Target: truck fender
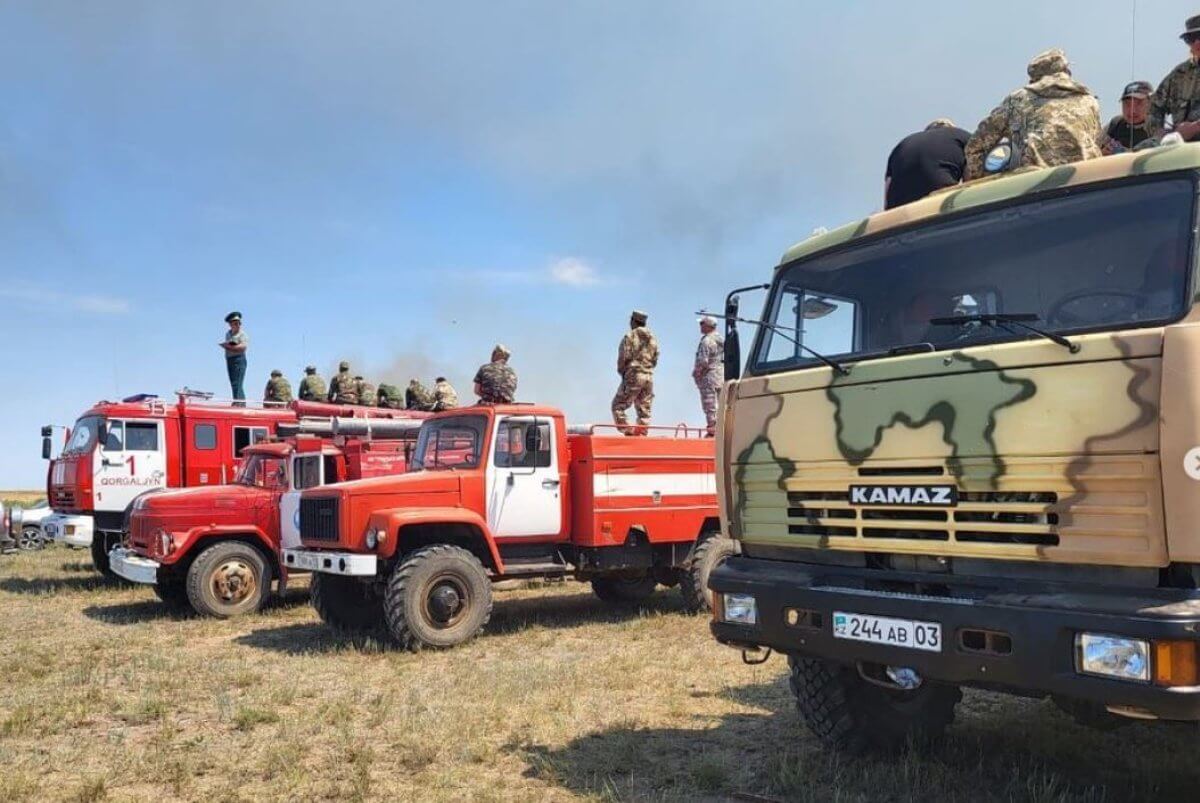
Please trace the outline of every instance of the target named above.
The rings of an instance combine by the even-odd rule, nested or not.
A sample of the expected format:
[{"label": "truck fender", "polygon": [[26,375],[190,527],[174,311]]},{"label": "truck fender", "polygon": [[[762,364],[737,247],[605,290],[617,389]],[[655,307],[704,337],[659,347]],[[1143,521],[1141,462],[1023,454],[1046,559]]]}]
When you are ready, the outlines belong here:
[{"label": "truck fender", "polygon": [[498,574],[504,573],[503,564],[493,536],[487,523],[477,512],[463,508],[409,508],[379,511],[372,518],[372,526],[385,528],[393,537],[381,552],[381,557],[390,558],[399,550],[402,531],[406,528],[454,525],[467,528],[476,532],[490,559],[492,569]]},{"label": "truck fender", "polygon": [[205,542],[222,538],[249,541],[260,547],[264,552],[275,571],[279,570],[278,545],[258,526],[234,525],[225,525],[221,526],[203,525],[186,530],[181,540],[176,532],[176,549],[162,560],[163,565],[173,565],[190,556],[192,552],[204,546]]}]

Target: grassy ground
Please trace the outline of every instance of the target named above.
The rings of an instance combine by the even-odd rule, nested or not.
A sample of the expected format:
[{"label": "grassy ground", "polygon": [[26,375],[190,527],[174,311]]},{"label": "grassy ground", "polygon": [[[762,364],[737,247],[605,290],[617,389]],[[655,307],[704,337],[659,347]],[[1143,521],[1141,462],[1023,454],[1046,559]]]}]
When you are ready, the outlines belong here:
[{"label": "grassy ground", "polygon": [[28,506],[46,498],[46,493],[43,491],[24,491],[0,490],[0,502],[5,505]]},{"label": "grassy ground", "polygon": [[803,730],[786,689],[784,663],[777,658],[760,667],[742,666],[736,653],[712,643],[704,620],[682,615],[675,592],[662,592],[640,613],[609,609],[576,584],[500,593],[487,635],[455,651],[409,655],[371,644],[357,645],[327,633],[300,593],[262,615],[226,622],[167,615],[149,589],[109,587],[93,573],[85,553],[55,549],[0,557],[0,657],[5,679],[0,700],[0,799],[127,800],[378,799],[481,800],[1074,800],[1193,799],[1200,784],[1197,730],[1185,726],[1134,725],[1109,734],[1081,729],[1047,703],[969,692],[946,744],[934,753],[857,761],[824,752]]}]

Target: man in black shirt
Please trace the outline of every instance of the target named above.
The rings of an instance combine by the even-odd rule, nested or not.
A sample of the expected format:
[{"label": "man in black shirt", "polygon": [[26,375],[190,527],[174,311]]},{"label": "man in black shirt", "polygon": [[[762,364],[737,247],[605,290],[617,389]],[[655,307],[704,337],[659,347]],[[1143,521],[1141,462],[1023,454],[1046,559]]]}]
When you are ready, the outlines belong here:
[{"label": "man in black shirt", "polygon": [[1101,146],[1103,153],[1109,155],[1134,149],[1145,140],[1160,137],[1162,132],[1155,129],[1149,118],[1150,100],[1153,90],[1150,84],[1144,81],[1135,81],[1126,86],[1121,96],[1122,114],[1112,119],[1108,125]]},{"label": "man in black shirt", "polygon": [[925,130],[909,135],[900,141],[889,156],[885,181],[885,208],[890,209],[922,198],[935,190],[961,183],[965,163],[964,150],[971,133],[955,126],[952,121],[941,118],[930,123]]}]

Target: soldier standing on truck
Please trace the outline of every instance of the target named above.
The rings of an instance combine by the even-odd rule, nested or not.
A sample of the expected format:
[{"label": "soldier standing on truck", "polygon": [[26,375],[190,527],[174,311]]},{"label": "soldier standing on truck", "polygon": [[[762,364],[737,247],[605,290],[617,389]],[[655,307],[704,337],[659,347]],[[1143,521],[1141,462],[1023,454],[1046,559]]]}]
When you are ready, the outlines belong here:
[{"label": "soldier standing on truck", "polygon": [[701,336],[697,349],[692,376],[699,391],[703,411],[705,416],[708,437],[715,436],[718,394],[724,379],[724,339],[717,331],[717,321],[709,315],[699,320]]},{"label": "soldier standing on truck", "polygon": [[355,391],[358,399],[358,404],[366,406],[375,406],[376,402],[376,391],[373,384],[367,381],[360,375],[356,375],[354,378]]},{"label": "soldier standing on truck", "polygon": [[308,365],[305,369],[305,375],[299,386],[299,399],[305,401],[324,401],[326,396],[326,388],[325,381],[317,372],[315,365]]},{"label": "soldier standing on truck", "polygon": [[985,160],[989,152],[1007,138],[1012,146],[1012,161],[1008,167],[1056,166],[1099,157],[1101,129],[1098,102],[1087,87],[1072,78],[1065,53],[1057,47],[1035,56],[1027,68],[1029,83],[1012,93],[981,122],[965,148],[966,165],[964,179],[971,180],[985,176]]},{"label": "soldier standing on truck", "polygon": [[230,326],[224,339],[219,345],[224,349],[226,355],[227,371],[231,387],[231,395],[234,400],[243,401],[245,398],[244,381],[247,365],[246,351],[248,347],[248,334],[241,328],[242,317],[240,312],[235,311],[228,314],[224,320]]},{"label": "soldier standing on truck", "polygon": [[433,409],[434,400],[433,396],[425,386],[418,379],[412,378],[405,392],[405,406],[407,409],[420,411],[429,411]]},{"label": "soldier standing on truck", "polygon": [[350,367],[348,361],[340,361],[338,373],[331,379],[327,400],[328,402],[344,404],[358,404],[357,388],[355,382],[350,372]]},{"label": "soldier standing on truck", "polygon": [[265,389],[263,398],[264,402],[272,402],[285,405],[293,400],[292,390],[289,382],[283,375],[281,370],[273,369]]},{"label": "soldier standing on truck", "polygon": [[512,353],[502,344],[497,344],[493,350],[490,362],[480,367],[474,378],[474,390],[481,403],[512,403],[515,399],[515,392],[517,385],[517,374],[507,363]]},{"label": "soldier standing on truck", "polygon": [[1175,67],[1160,83],[1151,100],[1150,125],[1159,130],[1166,128],[1166,117],[1170,117],[1173,131],[1178,133],[1187,141],[1195,140],[1200,134],[1200,14],[1186,19],[1185,30],[1179,37],[1188,45],[1190,57]]},{"label": "soldier standing on truck", "polygon": [[433,394],[434,398],[432,410],[436,412],[446,410],[457,408],[459,404],[457,392],[444,376],[438,376],[436,380]]},{"label": "soldier standing on truck", "polygon": [[[650,422],[653,399],[653,372],[659,359],[659,348],[656,338],[646,325],[649,316],[644,312],[635,309],[630,316],[630,330],[623,336],[618,353],[617,370],[623,379],[612,401],[613,420],[626,435],[644,434]],[[637,417],[637,426],[632,428],[627,426],[626,410],[630,405],[634,406]]]}]

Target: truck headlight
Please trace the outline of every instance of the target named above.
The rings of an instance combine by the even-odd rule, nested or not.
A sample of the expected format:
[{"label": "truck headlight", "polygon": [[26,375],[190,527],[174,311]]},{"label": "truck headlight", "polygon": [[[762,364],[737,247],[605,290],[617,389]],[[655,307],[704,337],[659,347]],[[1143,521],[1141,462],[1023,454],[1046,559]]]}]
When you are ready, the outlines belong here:
[{"label": "truck headlight", "polygon": [[365,540],[368,549],[375,549],[379,541],[378,534],[378,530],[372,529],[367,532]]},{"label": "truck headlight", "polygon": [[757,621],[757,610],[756,601],[753,596],[742,594],[722,593],[719,599],[719,620],[728,623],[747,625],[755,625]]},{"label": "truck headlight", "polygon": [[161,528],[158,533],[160,552],[163,556],[170,555],[174,550],[175,546],[171,534]]},{"label": "truck headlight", "polygon": [[1145,640],[1097,633],[1078,633],[1076,637],[1077,671],[1081,673],[1131,681],[1146,682],[1150,681],[1150,643]]}]

